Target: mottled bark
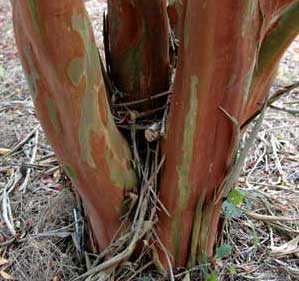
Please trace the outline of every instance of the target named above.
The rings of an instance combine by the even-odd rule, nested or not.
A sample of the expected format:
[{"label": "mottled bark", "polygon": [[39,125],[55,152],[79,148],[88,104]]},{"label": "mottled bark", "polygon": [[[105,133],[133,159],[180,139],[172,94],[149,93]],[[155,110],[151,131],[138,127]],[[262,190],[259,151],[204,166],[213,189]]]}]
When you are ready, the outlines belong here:
[{"label": "mottled bark", "polygon": [[[171,215],[160,212],[159,232],[162,242],[173,257],[173,266],[192,266],[204,256],[213,256],[223,198],[215,200],[216,195],[230,171],[238,144],[236,120],[241,126],[260,106],[267,95],[275,68],[285,49],[299,31],[299,1],[275,0],[226,0],[220,1],[184,0],[179,17],[180,41],[179,58],[171,104],[167,135],[163,143],[162,153],[166,155],[166,161],[161,175],[160,190],[160,199]],[[131,155],[128,145],[115,126],[108,102],[97,49],[85,9],[83,0],[14,0],[13,5],[13,17],[17,44],[23,67],[31,89],[38,116],[48,138],[63,166],[81,195],[99,248],[103,249],[108,245],[119,226],[123,200],[126,192],[134,191],[137,186],[137,180],[130,163]],[[120,90],[128,94],[127,100],[132,101],[166,90],[168,86],[169,51],[166,0],[108,0],[109,63],[108,72],[113,83]],[[167,264],[165,256],[162,250],[160,256],[163,265]]]},{"label": "mottled bark", "polygon": [[131,155],[128,145],[115,126],[108,104],[99,61],[98,52],[83,1],[79,0],[53,0],[49,1],[39,0],[13,1],[13,16],[16,39],[19,52],[22,62],[32,93],[38,117],[57,156],[80,193],[93,230],[96,241],[100,249],[104,249],[120,226],[120,215],[125,192],[136,188],[136,178],[130,164]]},{"label": "mottled bark", "polygon": [[295,2],[298,0],[270,0],[272,1],[266,0],[259,0],[260,11],[262,24],[261,23],[260,39],[263,40],[265,35],[266,35],[274,22],[276,22],[281,13]]},{"label": "mottled bark", "polygon": [[[165,141],[164,150],[167,158],[161,184],[161,198],[171,217],[161,213],[160,232],[162,241],[174,257],[176,265],[184,265],[188,259],[193,228],[198,226],[195,249],[196,255],[205,254],[212,255],[219,216],[221,203],[214,205],[213,200],[215,192],[220,185],[229,169],[234,146],[236,145],[236,130],[232,122],[219,108],[222,107],[238,120],[248,93],[249,85],[253,71],[256,53],[256,39],[258,35],[257,20],[259,16],[258,1],[238,1],[230,0],[222,1],[221,5],[215,1],[192,1],[185,1],[184,10],[184,33],[180,38],[179,62],[172,101],[169,122],[169,132]],[[201,213],[199,221],[194,222],[195,214]],[[201,207],[196,211],[198,203]]]},{"label": "mottled bark", "polygon": [[271,26],[269,30],[261,44],[253,78],[251,84],[248,99],[248,103],[246,104],[246,108],[242,118],[242,124],[246,123],[246,121],[251,119],[254,115],[261,107],[265,98],[265,93],[269,92],[273,79],[275,76],[279,62],[285,51],[290,44],[299,33],[299,1],[295,1],[292,5],[282,12],[282,13]]},{"label": "mottled bark", "polygon": [[141,99],[158,93],[167,90],[169,82],[168,80],[169,62],[169,47],[168,26],[166,4],[166,0],[142,0],[138,1],[124,0],[119,1],[115,0],[108,0],[109,51],[110,74],[112,81],[119,90],[128,94],[125,100],[130,101]]},{"label": "mottled bark", "polygon": [[[221,200],[215,203],[215,194],[219,189],[230,170],[238,142],[236,125],[219,109],[224,108],[231,117],[240,123],[244,118],[244,109],[249,110],[256,96],[264,101],[269,89],[269,83],[256,94],[252,89],[266,77],[272,77],[272,64],[276,65],[282,53],[294,37],[294,33],[282,27],[283,22],[297,22],[298,18],[291,20],[289,5],[298,1],[260,1],[256,0],[244,1],[224,0],[220,4],[216,1],[185,0],[183,5],[182,28],[180,36],[179,60],[170,113],[168,134],[164,142],[164,152],[167,156],[161,182],[160,198],[171,216],[161,213],[159,231],[162,242],[174,258],[172,263],[183,267],[188,260],[190,265],[194,265],[196,258],[200,261],[203,256],[213,257],[219,217],[222,205]],[[271,55],[267,59],[265,54],[273,44],[273,40],[281,46],[280,51],[276,48],[270,51]],[[280,28],[274,28],[272,20],[282,12],[284,16],[278,21]],[[281,34],[280,41],[273,38],[275,32]],[[161,252],[162,264],[167,265],[164,254]],[[292,11],[292,18],[298,12]],[[259,68],[261,72],[258,76]]]}]

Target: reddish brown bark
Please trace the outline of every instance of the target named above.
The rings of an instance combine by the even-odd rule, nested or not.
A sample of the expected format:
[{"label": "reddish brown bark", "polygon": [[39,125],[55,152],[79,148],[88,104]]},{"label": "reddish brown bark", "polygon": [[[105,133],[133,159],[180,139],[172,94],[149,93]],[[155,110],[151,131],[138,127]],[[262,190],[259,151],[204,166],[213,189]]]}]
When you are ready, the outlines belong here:
[{"label": "reddish brown bark", "polygon": [[173,31],[175,32],[176,36],[178,36],[180,25],[181,27],[180,22],[182,18],[183,14],[182,8],[182,4],[178,1],[174,1],[168,1],[169,3],[167,9],[169,20],[170,25]]},{"label": "reddish brown bark", "polygon": [[[172,216],[161,213],[160,232],[162,241],[174,257],[176,265],[185,265],[190,248],[191,235],[194,224],[201,224],[198,250],[203,254],[212,255],[219,214],[219,206],[213,206],[213,197],[215,192],[220,185],[229,169],[233,148],[236,142],[234,125],[219,108],[222,107],[238,120],[241,115],[254,65],[259,27],[259,9],[256,1],[238,1],[230,0],[222,1],[221,5],[215,1],[185,1],[184,8],[184,32],[180,39],[179,62],[172,101],[169,122],[169,132],[165,141],[164,150],[167,157],[161,184],[161,200]],[[203,201],[201,222],[194,222],[196,207],[200,200]]]},{"label": "reddish brown bark", "polygon": [[271,27],[273,23],[277,21],[277,19],[281,14],[281,13],[295,2],[294,0],[270,0],[272,1],[264,0],[260,0],[259,3],[262,22],[260,35],[261,33],[261,40],[263,40],[265,36]]},{"label": "reddish brown bark", "polygon": [[[160,198],[170,214],[160,213],[159,232],[162,242],[173,257],[172,263],[176,266],[192,265],[204,255],[213,256],[222,200],[216,202],[215,197],[225,177],[229,173],[238,141],[236,125],[224,111],[241,123],[256,110],[267,94],[274,70],[284,50],[299,31],[299,1],[286,1],[246,0],[242,1],[228,0],[219,1],[184,0],[180,17],[180,39],[179,60],[170,110],[168,134],[163,144],[163,152],[167,157],[161,179]],[[31,88],[38,116],[53,148],[80,193],[100,249],[104,249],[108,245],[120,224],[119,218],[125,193],[135,188],[137,184],[134,172],[130,165],[131,156],[128,145],[116,128],[109,107],[94,39],[82,0],[39,0],[19,1],[15,0],[13,4],[15,33],[21,60]],[[166,17],[166,4],[164,0],[147,1],[108,0],[109,10],[110,75],[118,89],[130,94],[128,100],[139,99],[165,90],[168,85],[168,25]],[[168,264],[162,251],[160,255],[163,265]]]},{"label": "reddish brown bark", "polygon": [[[233,148],[236,144],[236,132],[232,121],[219,110],[221,106],[232,116],[238,120],[243,119],[243,110],[246,102],[246,110],[253,110],[256,95],[265,100],[270,82],[262,80],[273,76],[273,70],[281,55],[298,31],[288,32],[286,26],[282,48],[272,55],[268,69],[263,68],[261,77],[256,78],[258,70],[253,71],[256,64],[257,70],[268,45],[267,40],[271,33],[265,35],[267,30],[271,30],[272,20],[288,7],[293,1],[273,1],[271,6],[268,1],[222,1],[221,5],[213,1],[184,1],[183,31],[180,38],[180,45],[179,62],[172,101],[169,123],[169,132],[164,145],[164,151],[167,156],[164,172],[161,181],[161,199],[171,216],[161,213],[160,232],[162,241],[174,259],[176,265],[185,265],[188,255],[194,253],[194,242],[198,244],[195,254],[212,256],[220,211],[219,204],[213,204],[213,197],[229,170],[232,157]],[[265,87],[260,89],[258,94],[252,89],[262,82]],[[194,241],[194,230],[196,226],[198,241]],[[198,217],[200,212],[201,221],[193,221]],[[290,22],[290,16],[284,22]],[[260,54],[257,63],[256,57]],[[200,201],[201,207],[197,208]]]},{"label": "reddish brown bark", "polygon": [[109,45],[110,55],[109,57],[111,77],[113,82],[118,89],[128,94],[127,100],[129,101],[141,99],[163,91],[167,90],[168,86],[169,55],[168,51],[169,47],[167,13],[165,0],[143,0],[137,1],[123,0],[119,1],[115,0],[108,0]]},{"label": "reddish brown bark", "polygon": [[19,52],[26,75],[31,86],[37,115],[56,154],[66,169],[73,182],[77,186],[87,212],[97,242],[100,249],[104,249],[109,243],[119,227],[122,203],[125,191],[132,189],[136,186],[136,179],[130,164],[130,151],[125,141],[117,130],[108,106],[105,89],[100,68],[98,53],[83,2],[79,0],[53,0],[49,1],[37,0],[29,1],[13,1],[13,14],[15,33]]},{"label": "reddish brown bark", "polygon": [[[255,112],[259,110],[265,99],[265,93],[269,92],[273,79],[275,76],[279,62],[286,49],[298,34],[299,32],[299,1],[295,1],[288,9],[284,10],[270,27],[269,30],[261,44],[259,55],[250,89],[245,111],[242,118],[242,124],[246,123],[246,121],[251,119]],[[289,0],[284,2],[290,2]]]}]

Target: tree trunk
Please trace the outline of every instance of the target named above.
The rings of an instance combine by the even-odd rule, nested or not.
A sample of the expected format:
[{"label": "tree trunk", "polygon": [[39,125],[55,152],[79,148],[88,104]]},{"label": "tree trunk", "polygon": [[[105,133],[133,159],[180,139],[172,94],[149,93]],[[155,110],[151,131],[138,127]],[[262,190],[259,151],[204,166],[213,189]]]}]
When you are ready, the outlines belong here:
[{"label": "tree trunk", "polygon": [[255,113],[261,106],[265,97],[265,93],[269,92],[273,79],[275,76],[277,67],[280,61],[280,60],[286,49],[298,34],[299,32],[299,3],[297,2],[287,7],[287,9],[280,14],[272,24],[268,32],[264,37],[259,53],[258,61],[251,84],[247,105],[242,120],[242,124],[246,123],[247,120],[250,120]]},{"label": "tree trunk", "polygon": [[20,1],[13,1],[13,14],[16,39],[23,66],[31,88],[38,117],[55,152],[74,184],[78,189],[81,196],[92,227],[95,238],[100,249],[106,248],[120,226],[120,218],[123,200],[127,191],[134,190],[137,186],[136,177],[130,163],[131,155],[128,145],[115,126],[109,107],[101,71],[99,58],[93,35],[84,5],[82,0]]},{"label": "tree trunk", "polygon": [[[235,120],[241,123],[245,116],[257,110],[256,99],[263,103],[268,93],[270,83],[268,79],[261,84],[266,86],[258,91],[254,89],[264,79],[273,76],[273,72],[283,52],[298,32],[298,23],[296,28],[288,26],[283,22],[298,22],[298,1],[280,17],[278,21],[280,27],[266,34],[273,15],[278,16],[292,1],[273,1],[274,5],[269,7],[269,1],[242,1],[226,0],[221,2],[189,0],[184,2],[183,9],[182,29],[180,39],[179,61],[171,105],[168,134],[163,146],[167,158],[161,180],[160,197],[170,216],[162,212],[160,217],[159,232],[163,244],[174,258],[172,263],[178,266],[184,266],[188,260],[190,266],[194,265],[196,258],[200,262],[204,256],[213,257],[222,202],[214,200],[232,167],[239,141],[236,136],[241,124],[236,127]],[[164,253],[160,253],[163,264],[168,265]],[[282,34],[282,41],[277,40],[276,32]],[[266,51],[271,65],[266,65]],[[273,46],[274,39],[279,46]],[[268,26],[264,23],[268,18]],[[229,113],[225,115],[222,109]]]},{"label": "tree trunk", "polygon": [[[167,156],[161,184],[161,200],[172,216],[161,213],[160,234],[163,242],[175,259],[175,265],[184,266],[188,258],[193,228],[197,225],[198,229],[191,247],[194,255],[206,254],[212,256],[220,211],[222,203],[213,204],[214,195],[229,169],[232,159],[233,148],[237,142],[234,125],[219,108],[223,108],[239,121],[248,91],[248,85],[253,72],[256,53],[259,11],[256,1],[238,1],[230,0],[222,1],[221,5],[215,1],[209,1],[204,4],[200,1],[190,0],[184,7],[184,32],[180,38],[180,45],[179,62],[172,101],[169,122],[169,131],[164,144],[164,152]],[[194,221],[196,217],[201,221]]]},{"label": "tree trunk", "polygon": [[127,94],[126,101],[134,101],[140,99],[146,98],[150,96],[167,90],[169,85],[168,77],[169,73],[169,51],[168,26],[166,4],[166,0],[143,0],[137,1],[123,0],[119,1],[113,0],[108,0],[108,15],[109,55],[108,59],[110,76],[112,81],[119,90]]},{"label": "tree trunk", "polygon": [[[165,248],[159,252],[163,266],[167,264],[166,251],[172,256],[172,266],[191,266],[207,257],[213,257],[222,203],[226,196],[221,190],[235,163],[239,141],[238,134],[241,126],[247,122],[265,101],[277,65],[284,51],[299,31],[299,2],[288,0],[226,0],[220,1],[184,0],[179,14],[179,55],[168,123],[168,131],[162,145],[162,152],[166,159],[160,181],[160,199],[170,214],[159,212],[158,233]],[[125,197],[130,192],[139,192],[137,178],[131,164],[132,157],[129,146],[116,127],[110,110],[98,52],[84,6],[84,0],[31,0],[25,1],[13,0],[13,18],[17,44],[23,67],[31,89],[38,117],[55,152],[81,196],[92,228],[97,247],[101,250],[107,247],[120,226],[120,218]],[[108,72],[114,86],[128,95],[127,102],[141,99],[166,90],[169,85],[168,21],[165,0],[120,1],[108,0]],[[153,106],[149,103],[138,110]]]}]

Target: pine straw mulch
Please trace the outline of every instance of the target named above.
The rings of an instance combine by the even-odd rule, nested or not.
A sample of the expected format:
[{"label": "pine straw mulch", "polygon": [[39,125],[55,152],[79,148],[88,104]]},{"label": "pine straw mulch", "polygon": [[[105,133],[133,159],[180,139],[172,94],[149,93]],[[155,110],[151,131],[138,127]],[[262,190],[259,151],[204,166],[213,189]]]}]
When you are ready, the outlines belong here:
[{"label": "pine straw mulch", "polygon": [[[0,280],[13,280],[52,281],[71,280],[83,274],[97,258],[84,253],[84,220],[81,216],[80,204],[71,190],[69,181],[61,170],[55,157],[36,119],[33,106],[17,55],[13,34],[9,1],[0,0],[0,155]],[[239,189],[244,196],[243,203],[236,208],[224,224],[224,233],[220,240],[223,245],[230,245],[229,254],[217,260],[215,275],[209,273],[210,280],[234,280],[299,280],[299,124],[298,114],[299,90],[297,87],[278,101],[268,111],[262,128],[247,160],[238,184]],[[272,92],[299,80],[299,38],[290,47],[282,60]],[[144,257],[149,253],[144,252],[135,262],[126,262],[117,272],[117,280],[165,280]],[[90,0],[86,3],[97,35],[101,34],[101,19],[97,17],[104,9],[103,1]],[[182,270],[174,273],[174,280],[198,280],[201,275],[209,270],[208,266],[204,265],[189,271]],[[98,36],[98,47],[101,47],[100,36]]]}]

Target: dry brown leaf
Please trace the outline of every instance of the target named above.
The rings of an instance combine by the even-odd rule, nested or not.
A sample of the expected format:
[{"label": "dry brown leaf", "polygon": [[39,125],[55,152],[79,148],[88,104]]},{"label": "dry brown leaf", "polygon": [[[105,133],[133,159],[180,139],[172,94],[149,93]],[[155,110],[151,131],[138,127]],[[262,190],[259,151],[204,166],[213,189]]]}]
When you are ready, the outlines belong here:
[{"label": "dry brown leaf", "polygon": [[58,182],[61,176],[61,174],[60,170],[58,170],[54,173],[53,177],[55,182]]},{"label": "dry brown leaf", "polygon": [[273,246],[272,248],[271,246],[272,255],[279,257],[286,256],[286,255],[299,253],[299,236],[297,236],[297,237],[288,242],[277,247]]},{"label": "dry brown leaf", "polygon": [[6,271],[2,271],[1,270],[0,275],[4,280],[15,280],[15,278],[11,275],[5,272]]},{"label": "dry brown leaf", "polygon": [[4,258],[0,257],[0,266],[10,263],[8,262],[10,261]]},{"label": "dry brown leaf", "polygon": [[5,155],[11,152],[11,149],[5,148],[0,148],[0,155]]}]

